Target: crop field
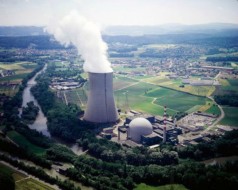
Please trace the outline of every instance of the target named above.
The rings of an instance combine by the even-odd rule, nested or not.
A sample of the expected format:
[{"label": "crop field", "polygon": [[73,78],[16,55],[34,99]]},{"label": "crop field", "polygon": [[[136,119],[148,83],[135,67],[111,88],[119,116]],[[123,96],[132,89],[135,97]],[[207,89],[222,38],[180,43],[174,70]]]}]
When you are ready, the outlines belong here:
[{"label": "crop field", "polygon": [[[117,106],[123,110],[128,109],[127,102],[128,102],[130,110],[131,109],[156,115],[163,115],[163,107],[165,104],[168,108],[167,111],[169,115],[172,115],[179,111],[186,111],[196,106],[197,106],[195,110],[196,112],[202,105],[206,104],[207,99],[203,97],[196,96],[181,92],[157,86],[153,84],[149,84],[145,82],[138,82],[133,85],[126,87],[121,90],[115,90],[115,97]],[[126,100],[126,95],[128,100]]]},{"label": "crop field", "polygon": [[124,66],[114,66],[113,69],[115,71],[128,72],[139,71],[143,71],[146,69],[143,67],[136,67],[136,68]]},{"label": "crop field", "polygon": [[3,93],[7,95],[8,96],[12,96],[16,94],[18,90],[18,86],[8,86],[0,85],[0,93]]},{"label": "crop field", "polygon": [[0,163],[0,171],[8,174],[13,176],[13,177],[15,181],[23,179],[27,177],[26,175],[17,171],[16,171],[8,166],[4,164]]},{"label": "crop field", "polygon": [[33,71],[36,66],[36,63],[28,62],[17,62],[15,63],[0,63],[0,70],[12,70],[16,73],[14,75],[2,77],[0,78],[0,82],[8,82],[10,81],[16,83],[20,83],[23,78],[29,73]]},{"label": "crop field", "polygon": [[18,182],[16,182],[16,190],[31,190],[35,189],[36,190],[53,190],[55,189],[43,183],[32,178],[27,178]]},{"label": "crop field", "polygon": [[203,96],[209,96],[215,91],[215,87],[213,86],[197,86],[185,85],[184,87],[180,87],[181,84],[182,86],[182,80],[180,79],[170,79],[165,76],[161,75],[163,76],[158,76],[142,80],[144,81],[161,86],[179,91],[184,92],[186,92],[194,95]]},{"label": "crop field", "polygon": [[206,98],[201,97],[188,94],[177,91],[164,88],[157,88],[157,89],[152,91],[152,92],[147,93],[146,96],[157,98],[155,102],[156,104],[164,106],[166,105],[167,107],[172,109],[175,110],[185,112],[191,108],[197,105],[204,105],[206,102]]},{"label": "crop field", "polygon": [[65,92],[66,94],[67,101],[70,103],[76,104],[77,105],[81,108],[85,108],[85,106],[87,102],[87,97],[85,92],[83,88],[77,88],[79,89],[75,89],[68,91]]},{"label": "crop field", "polygon": [[235,126],[233,127],[238,127],[238,107],[223,107],[223,109],[225,113],[225,118],[223,118],[219,124],[226,125]]},{"label": "crop field", "polygon": [[113,84],[114,90],[120,90],[132,85],[137,83],[137,81],[135,80],[120,76],[116,75],[118,76],[115,76],[113,80]]},{"label": "crop field", "polygon": [[172,190],[170,189],[175,190],[187,190],[187,188],[186,188],[182,185],[177,184],[167,185],[160,186],[154,187],[156,186],[150,186],[143,183],[139,184],[136,188],[133,189],[136,190]]},{"label": "crop field", "polygon": [[238,79],[219,79],[219,81],[221,84],[221,86],[217,86],[216,89],[216,91],[212,94],[215,95],[220,95],[236,93],[237,95],[238,91]]},{"label": "crop field", "polygon": [[1,171],[10,175],[12,175],[13,178],[15,182],[15,189],[18,190],[33,190],[31,189],[40,190],[54,190],[54,188],[52,188],[49,186],[26,175],[20,172],[19,172],[12,168],[6,165],[0,163],[0,173]]},{"label": "crop field", "polygon": [[7,136],[20,146],[27,149],[28,150],[36,154],[41,155],[45,153],[46,151],[46,150],[40,147],[35,145],[30,142],[23,136],[15,131],[11,131],[7,133]]},{"label": "crop field", "polygon": [[[207,113],[209,113],[219,115],[221,114],[220,110],[217,105],[214,104],[212,105],[206,110],[204,111]],[[200,111],[202,111],[201,109]]]}]

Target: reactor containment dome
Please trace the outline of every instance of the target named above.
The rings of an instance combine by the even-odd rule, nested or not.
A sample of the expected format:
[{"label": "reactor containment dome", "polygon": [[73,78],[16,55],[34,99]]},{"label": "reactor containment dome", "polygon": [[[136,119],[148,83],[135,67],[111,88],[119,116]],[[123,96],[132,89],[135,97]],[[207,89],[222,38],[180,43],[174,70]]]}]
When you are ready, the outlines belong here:
[{"label": "reactor containment dome", "polygon": [[131,140],[139,143],[141,140],[141,136],[144,135],[148,135],[152,134],[153,130],[152,124],[146,119],[144,118],[134,118],[129,124],[128,132],[128,136]]}]

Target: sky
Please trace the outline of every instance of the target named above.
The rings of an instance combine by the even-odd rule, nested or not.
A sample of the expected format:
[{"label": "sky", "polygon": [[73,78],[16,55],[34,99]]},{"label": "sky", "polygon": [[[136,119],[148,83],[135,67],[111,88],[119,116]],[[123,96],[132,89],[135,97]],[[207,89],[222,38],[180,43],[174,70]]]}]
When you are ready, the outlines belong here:
[{"label": "sky", "polygon": [[17,26],[21,25],[28,26],[28,25],[35,26],[46,26],[58,19],[69,13],[70,11],[75,10],[88,19],[103,27],[113,25],[156,25],[176,23],[189,25],[192,24],[219,23],[234,23],[238,24],[238,0],[0,0],[0,25],[5,26]]}]

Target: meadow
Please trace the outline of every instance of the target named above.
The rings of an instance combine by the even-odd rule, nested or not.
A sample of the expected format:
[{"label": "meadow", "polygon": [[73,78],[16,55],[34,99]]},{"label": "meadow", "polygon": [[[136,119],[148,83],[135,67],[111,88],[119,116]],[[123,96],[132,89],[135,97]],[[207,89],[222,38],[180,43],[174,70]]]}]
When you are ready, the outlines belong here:
[{"label": "meadow", "polygon": [[188,189],[183,186],[184,185],[174,184],[170,185],[156,186],[157,187],[153,186],[147,185],[143,183],[139,184],[136,188],[133,189],[136,190],[172,190],[170,189],[175,190],[186,190]]},{"label": "meadow", "polygon": [[137,82],[128,87],[126,87],[120,90],[115,90],[115,96],[116,102],[118,107],[124,110],[128,109],[127,104],[126,96],[127,96],[130,109],[134,109],[138,111],[144,112],[156,115],[163,115],[163,106],[167,105],[167,111],[170,116],[180,111],[184,112],[190,109],[195,106],[199,105],[196,110],[198,110],[200,106],[206,104],[207,99],[203,97],[196,96],[170,89],[157,86],[153,84],[149,84],[145,82]]},{"label": "meadow", "polygon": [[[10,76],[1,77],[0,79],[0,83],[9,83],[20,84],[23,78],[25,77],[35,69],[37,65],[36,63],[28,62],[22,62],[8,63],[4,63],[0,62],[0,70],[12,70],[16,73],[14,75]],[[15,95],[18,90],[18,87],[16,86],[0,85],[0,93],[5,93],[6,95],[11,96]]]},{"label": "meadow", "polygon": [[223,107],[223,109],[225,113],[225,118],[223,118],[219,124],[226,125],[235,126],[233,127],[238,127],[238,107]]},{"label": "meadow", "polygon": [[30,142],[23,136],[15,131],[11,131],[7,133],[7,136],[17,144],[22,147],[38,155],[42,155],[45,154],[46,150],[47,149],[44,149],[38,146],[33,144]]},{"label": "meadow", "polygon": [[44,183],[41,182],[37,180],[30,177],[29,177],[21,172],[18,171],[4,164],[0,163],[0,172],[3,172],[8,174],[12,176],[15,182],[15,190],[33,190],[31,189],[40,190],[54,190],[54,188],[52,188]]},{"label": "meadow", "polygon": [[36,190],[53,190],[55,189],[47,185],[46,184],[39,181],[35,179],[31,178],[27,178],[27,179],[22,180],[18,182],[16,182],[16,190],[31,190],[35,189]]},{"label": "meadow", "polygon": [[184,85],[184,87],[180,87],[183,83],[182,84],[182,79],[170,79],[164,75],[162,73],[162,75],[145,79],[143,80],[146,82],[147,82],[158,85],[164,87],[172,89],[179,91],[188,93],[193,95],[202,96],[210,96],[215,90],[215,86],[198,86]]}]

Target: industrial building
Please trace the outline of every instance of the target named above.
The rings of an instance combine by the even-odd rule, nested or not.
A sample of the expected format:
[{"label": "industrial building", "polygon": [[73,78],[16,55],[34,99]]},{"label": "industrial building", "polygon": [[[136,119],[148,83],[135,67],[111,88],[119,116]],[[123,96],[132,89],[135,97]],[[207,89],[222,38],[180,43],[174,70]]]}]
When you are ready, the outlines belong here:
[{"label": "industrial building", "polygon": [[[121,133],[126,133],[126,139],[128,139],[124,142],[126,145],[127,141],[132,141],[138,144],[146,145],[148,146],[156,144],[163,142],[169,142],[173,144],[174,144],[178,143],[177,136],[181,134],[182,134],[182,129],[178,127],[175,126],[175,124],[166,120],[157,120],[154,116],[150,115],[139,115],[141,117],[136,117],[137,115],[133,116],[127,117],[123,126],[118,127],[118,141],[122,141],[121,137]],[[130,146],[131,142],[127,145]],[[166,121],[166,125],[164,124]]]},{"label": "industrial building", "polygon": [[113,91],[113,74],[112,72],[110,73],[88,73],[89,79],[89,90],[87,106],[84,116],[84,120],[95,123],[111,123],[116,122],[119,118],[117,110],[115,105]]}]

